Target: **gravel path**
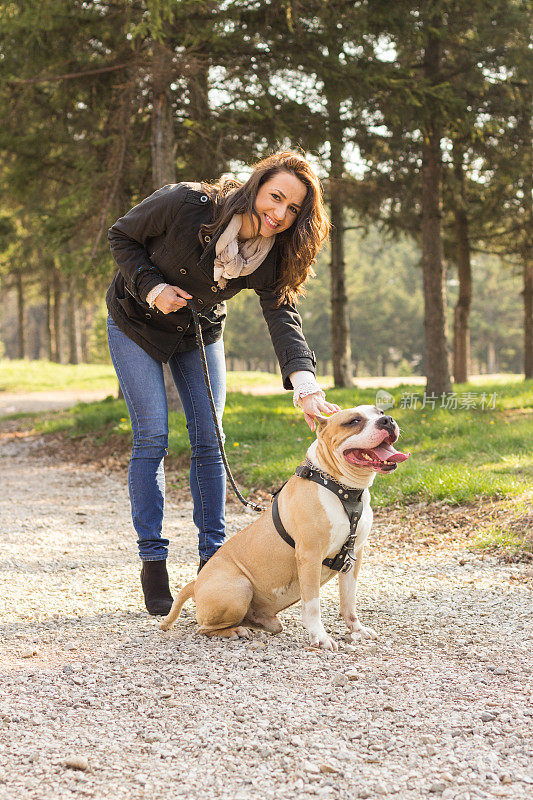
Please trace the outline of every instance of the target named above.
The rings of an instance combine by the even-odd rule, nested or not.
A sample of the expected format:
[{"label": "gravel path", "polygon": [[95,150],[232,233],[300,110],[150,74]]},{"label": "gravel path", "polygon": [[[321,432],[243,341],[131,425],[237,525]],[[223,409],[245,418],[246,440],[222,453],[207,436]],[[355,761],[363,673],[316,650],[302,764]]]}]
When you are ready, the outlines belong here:
[{"label": "gravel path", "polygon": [[[210,641],[196,634],[192,604],[169,635],[159,631],[155,620],[142,611],[137,559],[130,524],[124,476],[59,462],[43,453],[42,442],[31,437],[3,440],[0,453],[0,528],[3,544],[1,608],[3,645],[0,655],[0,797],[45,800],[81,797],[128,799],[218,798],[222,800],[314,798],[508,798],[515,800],[533,796],[531,725],[533,710],[532,660],[527,628],[531,617],[531,565],[503,565],[490,556],[482,558],[459,548],[391,547],[386,515],[379,518],[360,579],[361,619],[379,631],[378,644],[348,644],[338,613],[335,581],[323,589],[324,620],[341,644],[338,655],[306,649],[297,606],[282,615],[286,630],[276,638],[256,633],[252,642]],[[173,586],[191,578],[197,565],[189,502],[170,502],[167,517]],[[249,515],[233,510],[229,518],[230,532],[244,525]]]}]

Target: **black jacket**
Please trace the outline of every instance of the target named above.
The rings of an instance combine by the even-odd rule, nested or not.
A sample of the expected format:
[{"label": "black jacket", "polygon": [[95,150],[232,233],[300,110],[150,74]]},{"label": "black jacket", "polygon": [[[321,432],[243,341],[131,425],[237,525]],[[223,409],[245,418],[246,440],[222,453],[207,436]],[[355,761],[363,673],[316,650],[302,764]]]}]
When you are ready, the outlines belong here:
[{"label": "black jacket", "polygon": [[166,362],[175,353],[194,349],[196,345],[191,313],[187,306],[169,315],[148,307],[146,298],[151,289],[163,282],[178,286],[191,294],[201,315],[202,331],[205,345],[216,341],[222,336],[226,315],[226,301],[243,289],[254,289],[258,296],[281,370],[284,388],[291,389],[289,375],[296,370],[308,370],[314,373],[316,361],[303,336],[300,317],[293,304],[286,302],[277,307],[275,287],[279,260],[275,244],[259,268],[248,276],[229,280],[224,289],[219,289],[214,280],[215,241],[218,237],[205,236],[202,245],[198,237],[200,225],[213,220],[214,202],[203,192],[201,184],[179,183],[162,187],[132,209],[109,229],[108,237],[113,256],[119,268],[108,290],[106,298],[109,313],[119,328],[156,360]]}]

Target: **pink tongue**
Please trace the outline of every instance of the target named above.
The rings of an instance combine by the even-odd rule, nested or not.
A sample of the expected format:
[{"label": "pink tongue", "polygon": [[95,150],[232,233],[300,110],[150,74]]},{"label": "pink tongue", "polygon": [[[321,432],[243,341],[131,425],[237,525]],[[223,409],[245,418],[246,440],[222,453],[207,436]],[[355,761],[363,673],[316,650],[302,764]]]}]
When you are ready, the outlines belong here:
[{"label": "pink tongue", "polygon": [[385,443],[373,448],[371,452],[375,453],[380,460],[385,461],[391,461],[397,463],[405,461],[410,455],[398,451],[391,445]]}]

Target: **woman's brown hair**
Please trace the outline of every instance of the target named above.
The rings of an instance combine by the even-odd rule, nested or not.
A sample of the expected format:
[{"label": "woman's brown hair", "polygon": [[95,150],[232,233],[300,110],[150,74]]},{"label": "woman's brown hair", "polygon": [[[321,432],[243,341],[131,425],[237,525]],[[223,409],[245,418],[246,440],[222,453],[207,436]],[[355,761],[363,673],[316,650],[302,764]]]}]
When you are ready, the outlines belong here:
[{"label": "woman's brown hair", "polygon": [[330,224],[324,205],[321,186],[319,180],[306,160],[298,154],[288,151],[282,151],[271,155],[255,164],[251,175],[245,183],[232,179],[224,178],[212,185],[202,185],[216,202],[214,222],[202,226],[201,232],[212,236],[227,225],[235,214],[247,215],[254,229],[260,230],[261,222],[260,216],[254,209],[255,198],[261,185],[281,171],[291,172],[307,187],[306,196],[294,222],[288,229],[275,236],[280,255],[280,270],[276,287],[280,295],[280,301],[294,302],[297,296],[303,293],[303,285],[308,278],[314,275],[313,266],[322,243],[328,239]]}]

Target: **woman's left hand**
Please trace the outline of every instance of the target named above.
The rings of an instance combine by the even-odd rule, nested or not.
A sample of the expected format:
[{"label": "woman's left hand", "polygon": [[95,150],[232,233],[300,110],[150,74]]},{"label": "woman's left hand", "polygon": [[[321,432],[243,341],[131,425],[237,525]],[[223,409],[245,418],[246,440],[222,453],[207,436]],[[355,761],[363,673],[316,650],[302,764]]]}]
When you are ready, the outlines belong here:
[{"label": "woman's left hand", "polygon": [[324,415],[331,414],[341,410],[339,406],[335,404],[327,402],[320,391],[315,393],[306,395],[300,398],[298,402],[304,412],[305,420],[312,431],[315,431],[315,417],[317,414]]}]

